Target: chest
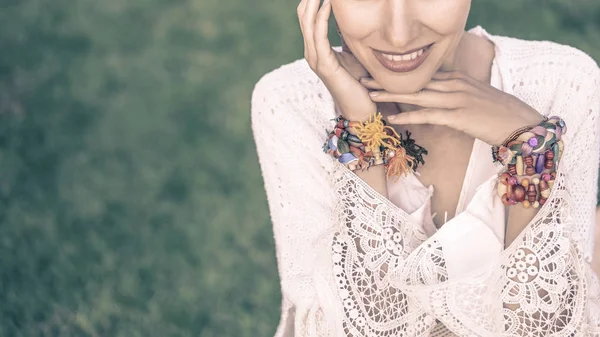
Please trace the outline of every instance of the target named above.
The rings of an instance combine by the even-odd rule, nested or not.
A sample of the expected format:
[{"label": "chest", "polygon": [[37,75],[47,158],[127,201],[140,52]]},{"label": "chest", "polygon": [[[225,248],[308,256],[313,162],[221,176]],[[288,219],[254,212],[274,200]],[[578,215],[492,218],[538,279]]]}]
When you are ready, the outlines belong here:
[{"label": "chest", "polygon": [[426,148],[429,153],[424,157],[425,165],[419,165],[417,178],[426,186],[433,185],[435,191],[431,200],[431,212],[435,215],[433,219],[437,228],[441,227],[445,219],[445,212],[447,212],[447,221],[455,216],[457,206],[461,197],[461,193],[473,147],[474,138],[467,135],[462,132],[440,127],[432,128],[425,127],[421,129],[416,129],[411,136],[420,145]]}]

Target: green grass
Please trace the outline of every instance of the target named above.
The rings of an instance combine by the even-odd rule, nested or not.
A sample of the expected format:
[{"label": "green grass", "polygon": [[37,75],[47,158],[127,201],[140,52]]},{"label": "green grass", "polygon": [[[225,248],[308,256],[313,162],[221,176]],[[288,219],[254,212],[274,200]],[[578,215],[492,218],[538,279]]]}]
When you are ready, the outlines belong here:
[{"label": "green grass", "polygon": [[[268,336],[274,333],[279,313],[280,293],[270,221],[250,129],[249,101],[253,84],[267,71],[302,56],[302,42],[295,15],[296,2],[191,0],[72,1],[2,0],[0,10],[0,164],[0,336]],[[537,0],[502,2],[475,2],[469,25],[482,24],[490,33],[556,41],[577,46],[600,60],[599,22],[600,6],[590,1],[574,6],[563,0],[547,1],[542,7]]]}]

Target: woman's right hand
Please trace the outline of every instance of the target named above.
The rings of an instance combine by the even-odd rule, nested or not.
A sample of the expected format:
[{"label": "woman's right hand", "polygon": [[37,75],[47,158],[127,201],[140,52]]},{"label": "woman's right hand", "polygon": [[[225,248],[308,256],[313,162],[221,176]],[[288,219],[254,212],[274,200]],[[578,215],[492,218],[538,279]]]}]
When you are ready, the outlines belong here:
[{"label": "woman's right hand", "polygon": [[371,99],[366,88],[358,81],[360,77],[369,76],[368,72],[359,62],[350,51],[345,48],[341,53],[333,50],[328,38],[328,22],[331,11],[331,0],[324,0],[323,4],[319,10],[320,0],[302,0],[297,8],[300,25],[304,40],[304,55],[310,67],[321,79],[333,97],[337,109],[347,120],[365,121],[372,113],[376,112],[377,106]]}]

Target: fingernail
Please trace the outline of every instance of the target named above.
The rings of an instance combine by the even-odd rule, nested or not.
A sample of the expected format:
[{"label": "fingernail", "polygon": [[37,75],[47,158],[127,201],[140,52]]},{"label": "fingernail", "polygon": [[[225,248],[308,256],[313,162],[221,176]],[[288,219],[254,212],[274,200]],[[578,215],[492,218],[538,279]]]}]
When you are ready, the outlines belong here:
[{"label": "fingernail", "polygon": [[394,115],[390,116],[387,117],[388,121],[394,121],[396,118],[396,116]]},{"label": "fingernail", "polygon": [[369,92],[369,95],[372,97],[379,95],[379,92],[373,91],[374,92]]}]

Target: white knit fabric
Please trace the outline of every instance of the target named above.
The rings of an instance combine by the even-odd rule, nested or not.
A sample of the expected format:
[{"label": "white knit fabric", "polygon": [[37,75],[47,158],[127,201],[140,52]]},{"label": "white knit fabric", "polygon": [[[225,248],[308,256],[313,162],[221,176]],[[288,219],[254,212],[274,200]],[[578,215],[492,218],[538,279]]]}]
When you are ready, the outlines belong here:
[{"label": "white knit fabric", "polygon": [[504,91],[516,96],[547,116],[558,115],[566,121],[568,132],[563,136],[565,151],[558,167],[556,182],[546,203],[513,243],[504,250],[487,219],[500,202],[495,190],[496,178],[482,183],[466,209],[435,233],[425,233],[422,224],[400,207],[376,192],[353,173],[321,151],[335,114],[332,96],[303,59],[283,66],[263,76],[252,93],[252,125],[272,218],[282,290],[282,315],[276,336],[555,336],[600,336],[600,285],[590,266],[592,251],[600,145],[600,69],[590,57],[574,48],[546,41],[529,41],[487,34],[480,26],[470,31],[485,36],[496,45],[496,61]]}]

